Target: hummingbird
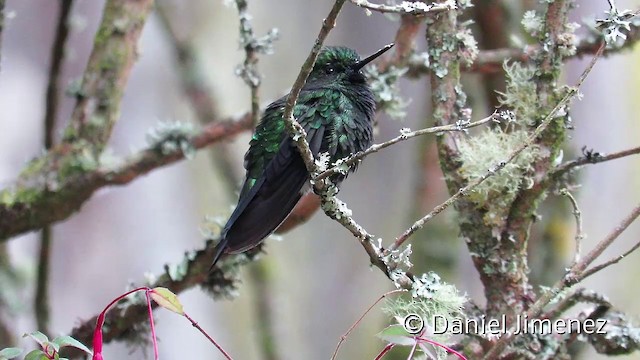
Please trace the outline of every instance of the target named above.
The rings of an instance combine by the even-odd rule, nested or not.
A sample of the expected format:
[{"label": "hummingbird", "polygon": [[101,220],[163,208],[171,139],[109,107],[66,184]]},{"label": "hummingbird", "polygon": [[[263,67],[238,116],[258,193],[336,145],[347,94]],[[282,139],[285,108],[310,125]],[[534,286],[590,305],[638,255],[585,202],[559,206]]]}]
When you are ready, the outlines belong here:
[{"label": "hummingbird", "polygon": [[[310,176],[294,142],[287,133],[283,116],[287,96],[275,101],[268,106],[255,130],[244,158],[246,177],[239,196],[238,204],[222,230],[220,240],[215,249],[212,268],[224,253],[231,254],[244,252],[257,245],[283,222],[306,191],[310,189],[309,182]],[[315,158],[327,152],[331,163],[368,148],[372,142],[372,128],[376,107],[373,93],[362,70],[364,66],[391,48],[394,44],[389,44],[370,56],[361,60],[357,52],[350,48],[329,46],[322,49],[293,109],[293,115],[304,129],[310,149]],[[338,186],[347,175],[336,174],[329,179]]]}]

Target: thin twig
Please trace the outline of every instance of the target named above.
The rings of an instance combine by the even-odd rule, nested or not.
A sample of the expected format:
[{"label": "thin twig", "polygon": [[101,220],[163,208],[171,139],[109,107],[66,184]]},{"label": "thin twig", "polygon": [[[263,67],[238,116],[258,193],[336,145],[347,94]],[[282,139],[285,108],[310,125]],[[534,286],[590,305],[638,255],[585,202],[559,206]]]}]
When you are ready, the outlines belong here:
[{"label": "thin twig", "polygon": [[[65,47],[69,32],[69,16],[74,0],[59,0],[59,11],[54,41],[51,48],[50,65],[48,83],[46,93],[46,101],[44,121],[44,148],[49,151],[54,145],[54,130],[59,101],[60,89],[60,75],[65,53]],[[34,304],[37,326],[40,331],[46,334],[50,333],[49,328],[49,311],[48,290],[52,233],[52,225],[48,224],[41,229],[36,288]]]},{"label": "thin twig", "polygon": [[603,269],[607,267],[617,263],[624,258],[629,255],[640,247],[640,241],[624,253],[601,264],[597,265],[592,268],[586,270],[583,274],[582,278],[586,278]]},{"label": "thin twig", "polygon": [[[594,249],[590,252],[578,263],[573,265],[564,277],[554,284],[552,288],[544,293],[529,309],[526,314],[526,318],[532,319],[537,317],[546,306],[565,288],[581,281],[591,273],[585,269],[623,232],[625,231],[630,224],[640,216],[640,203],[613,231],[598,243]],[[501,337],[485,356],[484,359],[488,360],[497,358],[500,353],[509,345],[512,340],[515,329],[512,328]]]},{"label": "thin twig", "polygon": [[308,77],[312,70],[318,55],[328,34],[335,26],[337,17],[341,10],[346,0],[336,0],[327,17],[323,22],[323,25],[316,39],[313,47],[307,58],[303,64],[288,96],[287,99],[283,116],[286,124],[287,131],[294,141],[304,161],[307,170],[312,176],[317,173],[317,167],[307,141],[305,131],[293,116],[293,111],[300,93]]},{"label": "thin twig", "polygon": [[609,261],[599,266],[597,266],[591,269],[586,268],[612,244],[614,240],[618,238],[627,227],[640,216],[640,204],[638,204],[631,212],[605,239],[598,243],[598,245],[586,255],[583,261],[575,266],[575,270],[573,267],[569,273],[569,280],[574,283],[578,281],[581,281],[588,276],[592,275],[598,271],[603,269],[608,266],[614,264],[624,257],[638,248],[638,244],[635,245],[620,257]]},{"label": "thin twig", "polygon": [[491,168],[483,176],[472,181],[458,191],[452,196],[444,202],[437,206],[429,213],[417,221],[401,235],[397,237],[395,242],[387,250],[392,251],[399,248],[410,236],[423,226],[436,215],[443,211],[461,197],[467,194],[487,179],[502,169],[523,151],[534,143],[551,122],[556,119],[555,115],[577,94],[578,90],[590,72],[600,56],[604,48],[604,43],[602,43],[600,49],[580,77],[575,87],[571,88],[549,113],[532,134],[528,137],[526,141],[508,155],[505,160],[496,164]]},{"label": "thin twig", "polygon": [[354,165],[365,157],[397,143],[403,141],[419,136],[430,134],[440,134],[446,132],[459,131],[463,131],[467,129],[485,124],[491,121],[498,121],[495,113],[485,118],[475,122],[459,124],[452,124],[440,126],[436,126],[415,131],[403,131],[401,135],[382,143],[371,145],[368,149],[359,152],[341,161],[339,165],[335,165],[331,168],[321,173],[315,177],[315,180],[321,180],[333,175],[343,170],[344,166],[352,166]]},{"label": "thin twig", "polygon": [[369,306],[366,310],[349,328],[341,337],[337,345],[331,358],[331,360],[335,360],[342,344],[350,334],[361,322],[368,313],[381,301],[390,295],[395,294],[401,292],[405,292],[405,290],[394,290],[383,294],[377,298],[375,302]]},{"label": "thin twig", "polygon": [[431,4],[426,4],[422,2],[416,1],[413,2],[405,1],[401,4],[397,5],[391,5],[377,4],[364,0],[350,0],[354,5],[373,11],[381,13],[392,13],[417,16],[442,11],[453,10],[456,6],[455,1],[448,1],[440,3],[435,2]]},{"label": "thin twig", "polygon": [[551,176],[558,176],[567,172],[577,167],[589,164],[596,164],[629,156],[634,155],[640,154],[640,146],[633,148],[609,154],[605,155],[600,154],[596,154],[591,156],[585,156],[575,160],[570,161],[560,165],[552,170]]},{"label": "thin twig", "polygon": [[560,194],[569,198],[573,208],[573,214],[575,218],[576,224],[575,247],[575,251],[573,263],[577,263],[580,259],[582,241],[584,237],[581,212],[579,208],[576,200],[574,196],[566,189],[560,190]]},{"label": "thin twig", "polygon": [[182,314],[191,322],[192,326],[199,330],[222,354],[227,360],[232,360],[231,356],[205,331],[201,328],[199,324],[186,313]]},{"label": "thin twig", "polygon": [[38,261],[36,285],[36,290],[34,300],[34,307],[37,326],[38,330],[46,334],[50,334],[49,328],[50,316],[49,296],[48,292],[49,286],[50,259],[52,236],[52,225],[47,225],[40,231],[40,246],[38,256]]}]

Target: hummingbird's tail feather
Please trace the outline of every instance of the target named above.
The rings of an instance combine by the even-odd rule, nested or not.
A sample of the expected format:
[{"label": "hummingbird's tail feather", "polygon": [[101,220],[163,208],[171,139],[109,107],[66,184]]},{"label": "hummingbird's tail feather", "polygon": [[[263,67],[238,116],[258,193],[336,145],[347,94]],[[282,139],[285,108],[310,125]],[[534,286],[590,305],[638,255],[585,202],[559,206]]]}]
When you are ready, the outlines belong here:
[{"label": "hummingbird's tail feather", "polygon": [[209,272],[211,272],[218,261],[221,257],[225,251],[227,246],[228,241],[224,235],[224,233],[220,240],[216,246],[214,250],[214,255],[212,263],[210,267]]},{"label": "hummingbird's tail feather", "polygon": [[[223,230],[224,252],[229,253],[240,253],[256,246],[266,237],[272,233],[287,217],[301,197],[303,188],[309,177],[305,164],[294,143],[288,137],[283,140],[277,153],[267,166],[261,176],[246,194],[242,194],[238,204]],[[320,150],[324,135],[324,128],[316,129],[307,129],[307,139],[312,152],[316,157]]]},{"label": "hummingbird's tail feather", "polygon": [[301,197],[300,191],[309,177],[305,166],[300,156],[296,153],[286,172],[270,174],[268,170],[264,181],[256,183],[254,196],[246,200],[247,204],[228,229],[225,240],[228,240],[226,253],[237,253],[245,251],[255,246],[274,231],[287,217]]}]

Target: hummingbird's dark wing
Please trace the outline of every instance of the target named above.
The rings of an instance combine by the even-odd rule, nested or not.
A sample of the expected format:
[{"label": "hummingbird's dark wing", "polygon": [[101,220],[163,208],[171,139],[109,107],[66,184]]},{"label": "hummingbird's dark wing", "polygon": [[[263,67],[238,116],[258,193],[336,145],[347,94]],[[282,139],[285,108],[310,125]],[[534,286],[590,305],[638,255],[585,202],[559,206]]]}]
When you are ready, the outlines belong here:
[{"label": "hummingbird's dark wing", "polygon": [[[251,140],[249,149],[245,157],[245,167],[247,171],[247,177],[241,191],[238,204],[222,231],[221,240],[217,246],[214,258],[214,264],[223,253],[238,253],[252,248],[269,235],[283,222],[301,197],[301,191],[309,177],[304,163],[295,145],[286,132],[284,120],[282,118],[286,99],[282,98],[271,104],[267,109]],[[316,156],[320,152],[329,119],[324,117],[320,107],[324,108],[322,93],[303,91],[294,110],[294,115],[305,130],[311,151]]]}]

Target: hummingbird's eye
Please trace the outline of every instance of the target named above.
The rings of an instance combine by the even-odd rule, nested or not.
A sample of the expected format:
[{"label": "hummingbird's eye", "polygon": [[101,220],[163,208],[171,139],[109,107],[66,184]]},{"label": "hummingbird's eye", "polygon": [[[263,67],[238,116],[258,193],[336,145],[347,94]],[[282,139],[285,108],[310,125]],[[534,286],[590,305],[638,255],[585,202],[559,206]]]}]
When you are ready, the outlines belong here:
[{"label": "hummingbird's eye", "polygon": [[335,71],[334,70],[333,66],[329,65],[325,68],[326,75],[327,74],[331,74]]}]

